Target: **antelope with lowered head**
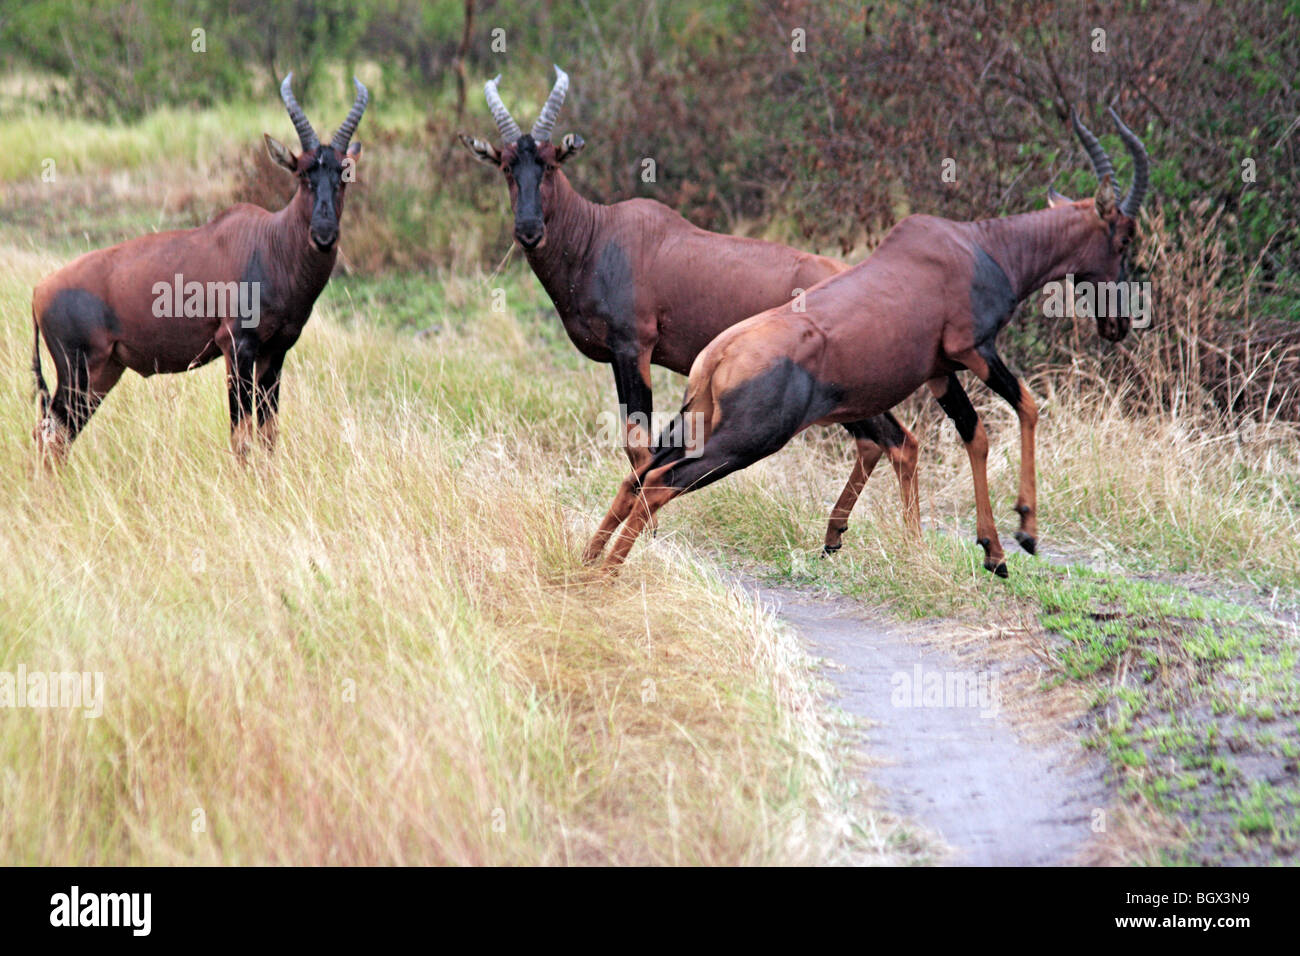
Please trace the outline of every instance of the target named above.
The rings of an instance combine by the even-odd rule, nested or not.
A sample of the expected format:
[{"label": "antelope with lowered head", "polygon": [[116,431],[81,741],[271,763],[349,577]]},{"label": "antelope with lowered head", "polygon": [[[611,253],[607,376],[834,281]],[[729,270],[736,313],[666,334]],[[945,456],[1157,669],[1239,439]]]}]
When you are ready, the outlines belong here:
[{"label": "antelope with lowered head", "polygon": [[[798,293],[849,267],[844,263],[775,243],[703,231],[660,202],[638,198],[606,206],[586,200],[573,188],[561,167],[585,147],[583,139],[572,132],[553,144],[552,131],[569,86],[568,76],[556,65],[556,81],[530,133],[524,134],[501,100],[497,87],[500,76],[485,83],[485,96],[501,137],[501,147],[461,134],[460,139],[476,158],[504,173],[514,214],[514,237],[553,302],[572,342],[585,357],[612,365],[628,456],[634,468],[642,470],[650,458],[649,423],[652,419],[651,364],[686,375],[699,352],[721,332],[750,315],[796,298]],[[841,420],[858,445],[854,469],[831,515],[824,546],[827,554],[838,550],[851,511],[877,460],[886,452],[898,475],[905,519],[912,528],[919,528],[915,437],[885,408],[856,420]]]},{"label": "antelope with lowered head", "polygon": [[[47,465],[65,460],[69,447],[127,368],[143,376],[189,371],[222,356],[226,363],[232,450],[242,463],[250,448],[256,412],[260,437],[269,450],[275,444],[281,371],[287,350],[296,342],[335,264],[346,184],[352,180],[361,145],[351,140],[368,102],[368,93],[358,79],[354,104],[330,142],[323,145],[292,94],[290,73],[281,84],[281,95],[300,139],[300,156],[267,134],[264,139],[271,158],[298,179],[296,193],[277,214],[250,204],[237,204],[199,228],[148,235],[83,255],[37,284],[33,299],[34,334],[33,371],[40,402],[40,420],[33,435]],[[42,375],[40,345],[43,336],[55,365],[58,380],[52,396]]]},{"label": "antelope with lowered head", "polygon": [[[1017,511],[1021,518],[1021,543],[1032,552],[1037,504],[1033,452],[1037,410],[1032,396],[1001,361],[995,340],[1021,300],[1046,284],[1072,274],[1081,282],[1122,282],[1148,178],[1148,156],[1137,136],[1110,112],[1134,163],[1133,183],[1122,201],[1115,200],[1112,164],[1094,136],[1074,117],[1074,125],[1102,182],[1094,198],[1075,202],[1052,192],[1046,210],[975,222],[957,222],[925,215],[912,215],[895,226],[868,260],[811,288],[802,313],[786,305],[764,311],[722,332],[693,362],[683,409],[661,432],[650,461],[624,482],[583,557],[595,562],[618,531],[605,567],[617,568],[658,510],[675,497],[707,485],[778,451],[797,433],[812,425],[859,421],[888,409],[925,383],[954,423],[971,460],[977,512],[976,542],[985,549],[984,567],[1005,578],[1007,569],[989,501],[986,474],[988,444],[985,429],[954,373],[968,368],[1017,410],[1021,429],[1022,455]],[[1129,330],[1129,317],[1096,313],[1100,336],[1118,342]],[[685,457],[683,447],[698,450],[698,457]]]}]

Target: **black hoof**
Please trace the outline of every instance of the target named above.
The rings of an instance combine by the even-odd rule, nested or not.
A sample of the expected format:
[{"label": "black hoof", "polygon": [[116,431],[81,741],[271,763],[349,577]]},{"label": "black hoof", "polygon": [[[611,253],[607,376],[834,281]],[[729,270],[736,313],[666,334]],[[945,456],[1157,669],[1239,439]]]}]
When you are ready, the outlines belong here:
[{"label": "black hoof", "polygon": [[1008,578],[1008,570],[1005,562],[997,562],[996,564],[987,560],[984,564],[985,568],[1001,578]]},{"label": "black hoof", "polygon": [[1031,555],[1036,553],[1036,539],[1034,536],[1022,531],[1017,531],[1014,536],[1017,541],[1024,550]]},{"label": "black hoof", "polygon": [[823,545],[823,557],[832,557],[841,549],[842,545]]}]

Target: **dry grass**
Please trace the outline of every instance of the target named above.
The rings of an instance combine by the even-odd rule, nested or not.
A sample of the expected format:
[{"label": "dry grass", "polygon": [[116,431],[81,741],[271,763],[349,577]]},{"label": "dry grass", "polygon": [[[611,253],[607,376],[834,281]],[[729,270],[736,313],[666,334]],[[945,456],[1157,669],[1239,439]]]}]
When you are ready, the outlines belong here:
[{"label": "dry grass", "polygon": [[[1129,571],[1197,572],[1293,592],[1300,590],[1300,428],[1279,420],[1253,421],[1235,428],[1211,413],[1186,407],[1165,414],[1133,415],[1123,391],[1067,374],[1051,372],[1026,379],[1041,405],[1037,452],[1040,540],[1045,547],[1084,552],[1093,563]],[[721,540],[763,560],[789,567],[817,559],[827,516],[850,471],[851,443],[840,430],[818,429],[797,438],[787,449],[698,495],[685,496],[664,511],[660,523],[704,547]],[[885,461],[874,474],[852,518],[841,557],[872,561],[873,577],[894,575],[901,591],[950,586],[949,572],[931,549],[908,546],[899,521],[897,482]],[[973,493],[967,456],[946,418],[928,398],[919,395],[898,411],[922,441],[918,471],[926,526],[946,529],[974,549]],[[1014,511],[1020,451],[1017,420],[1009,406],[972,380],[968,388],[990,435],[989,488],[1000,532],[1006,537],[1018,527]],[[971,577],[971,588],[983,588],[982,572]]]},{"label": "dry grass", "polygon": [[552,405],[519,387],[535,354],[508,317],[485,314],[475,328],[421,346],[380,331],[346,330],[318,315],[287,364],[284,446],[276,459],[242,472],[225,451],[224,398],[217,366],[184,376],[123,380],[75,448],[70,467],[57,478],[33,477],[27,380],[30,284],[55,263],[49,256],[7,250],[0,280],[0,360],[14,383],[0,405],[0,464],[8,486],[0,522],[0,667],[103,672],[106,710],[98,720],[71,711],[8,710],[0,719],[0,859],[35,864],[323,863],[807,863],[896,860],[886,826],[855,802],[812,694],[808,663],[796,641],[684,552],[641,563],[616,584],[575,584],[578,516],[563,511],[571,474],[611,455],[584,434],[554,435],[556,422],[572,422],[594,380],[577,376],[578,403]]},{"label": "dry grass", "polygon": [[1232,217],[1204,200],[1176,213],[1157,201],[1142,217],[1136,261],[1149,273],[1154,301],[1152,325],[1112,348],[1098,348],[1093,320],[1079,317],[1058,330],[1046,329],[1057,360],[1069,366],[1070,373],[1122,392],[1131,412],[1197,420],[1202,427],[1216,430],[1245,421],[1268,422],[1300,419],[1300,324],[1275,314],[1290,307],[1277,283],[1263,278],[1262,255],[1253,262],[1232,258],[1224,236],[1232,232]]}]

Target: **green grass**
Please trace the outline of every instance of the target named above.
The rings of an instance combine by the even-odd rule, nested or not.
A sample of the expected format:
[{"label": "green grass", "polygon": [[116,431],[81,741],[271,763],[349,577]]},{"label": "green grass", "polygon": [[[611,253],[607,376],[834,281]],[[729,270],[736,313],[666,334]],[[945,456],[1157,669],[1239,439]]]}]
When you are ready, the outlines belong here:
[{"label": "green grass", "polygon": [[[173,164],[212,175],[241,162],[243,151],[252,146],[259,148],[265,132],[296,149],[297,141],[291,121],[277,97],[255,102],[222,104],[204,109],[160,108],[131,123],[93,120],[42,113],[29,113],[5,116],[6,148],[0,155],[0,184],[40,180],[47,160],[53,160],[56,175],[121,173]],[[424,124],[429,106],[405,98],[384,102],[382,110],[368,111],[365,121],[368,137],[381,128],[386,134],[414,132]],[[310,120],[324,133],[338,123],[352,103],[341,96],[341,90],[330,89],[320,98],[302,104]],[[372,98],[382,97],[382,89],[375,88]]]}]

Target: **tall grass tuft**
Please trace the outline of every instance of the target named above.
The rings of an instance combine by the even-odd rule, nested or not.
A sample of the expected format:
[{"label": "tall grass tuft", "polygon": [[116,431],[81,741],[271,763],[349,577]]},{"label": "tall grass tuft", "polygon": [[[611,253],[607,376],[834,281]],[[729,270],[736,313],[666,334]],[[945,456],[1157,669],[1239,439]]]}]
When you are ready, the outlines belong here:
[{"label": "tall grass tuft", "polygon": [[[30,864],[799,863],[895,859],[880,821],[854,801],[812,697],[808,662],[795,639],[685,552],[641,564],[617,583],[583,583],[576,557],[583,525],[570,475],[612,455],[579,429],[590,379],[575,375],[576,400],[517,383],[541,377],[534,348],[496,314],[425,345],[375,328],[338,326],[328,313],[314,319],[287,362],[281,451],[242,471],[227,453],[223,384],[218,364],[184,376],[123,379],[76,445],[68,468],[53,477],[34,472],[26,381],[0,399],[0,466],[7,478],[0,532],[0,668],[102,672],[105,712],[93,720],[74,710],[0,710],[0,859]],[[0,284],[0,365],[25,371],[30,351],[29,286],[54,261],[32,253],[5,258]]]}]

